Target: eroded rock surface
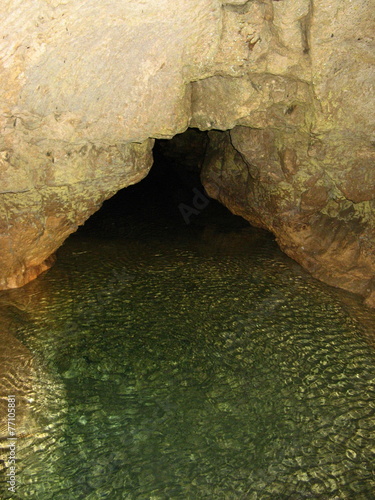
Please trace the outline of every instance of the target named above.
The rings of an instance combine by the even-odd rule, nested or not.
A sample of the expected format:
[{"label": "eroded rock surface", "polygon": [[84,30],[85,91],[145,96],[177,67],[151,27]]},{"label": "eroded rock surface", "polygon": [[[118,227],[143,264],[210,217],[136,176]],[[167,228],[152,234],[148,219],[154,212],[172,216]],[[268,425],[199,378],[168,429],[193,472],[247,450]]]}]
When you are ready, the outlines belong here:
[{"label": "eroded rock surface", "polygon": [[202,175],[203,182],[208,193],[219,200],[237,214],[242,216],[254,225],[268,229],[274,233],[281,249],[311,272],[314,276],[328,283],[364,295],[369,305],[373,305],[374,293],[374,214],[367,202],[354,203],[344,197],[339,188],[339,181],[332,178],[318,163],[308,174],[297,166],[308,161],[308,136],[269,129],[256,130],[245,127],[236,127],[229,132],[209,132],[210,144]]},{"label": "eroded rock surface", "polygon": [[0,209],[2,230],[0,237],[0,288],[15,288],[28,282],[50,267],[54,261],[53,254],[68,236],[91,215],[100,208],[102,202],[127,185],[140,181],[147,173],[152,163],[152,140],[139,144],[119,144],[111,146],[97,146],[93,144],[73,144],[47,141],[29,145],[25,140],[16,151],[11,144],[5,163],[5,170],[12,174],[4,179],[6,188],[1,195]]},{"label": "eroded rock surface", "polygon": [[20,0],[1,2],[0,86],[0,289],[20,286],[34,278],[53,263],[53,253],[69,235],[119,189],[142,179],[150,169],[153,138],[170,138],[190,127],[210,131],[210,144],[202,176],[209,193],[249,221],[273,231],[283,249],[321,280],[364,295],[368,304],[375,305],[374,277],[375,273],[374,250],[375,145],[373,84],[374,78],[374,12],[367,0],[334,0],[328,3],[321,0],[224,0],[141,0],[102,2],[98,0],[35,1]]}]

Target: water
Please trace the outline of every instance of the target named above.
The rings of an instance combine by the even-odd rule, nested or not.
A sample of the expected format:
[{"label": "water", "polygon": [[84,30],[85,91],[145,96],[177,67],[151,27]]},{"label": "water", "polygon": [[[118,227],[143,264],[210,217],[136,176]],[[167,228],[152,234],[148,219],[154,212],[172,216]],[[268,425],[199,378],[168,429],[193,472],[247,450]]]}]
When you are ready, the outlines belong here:
[{"label": "water", "polygon": [[[375,486],[375,316],[353,296],[317,282],[279,251],[270,235],[253,228],[211,203],[185,225],[174,202],[164,193],[148,201],[135,189],[129,191],[129,204],[121,207],[118,217],[105,213],[94,217],[79,234],[72,236],[60,250],[55,267],[22,289],[0,293],[3,338],[1,394],[15,393],[17,402],[17,494],[8,492],[4,465],[1,476],[2,498],[147,500],[182,499],[374,499]],[[5,460],[9,452],[5,424],[1,429],[1,457]]]}]

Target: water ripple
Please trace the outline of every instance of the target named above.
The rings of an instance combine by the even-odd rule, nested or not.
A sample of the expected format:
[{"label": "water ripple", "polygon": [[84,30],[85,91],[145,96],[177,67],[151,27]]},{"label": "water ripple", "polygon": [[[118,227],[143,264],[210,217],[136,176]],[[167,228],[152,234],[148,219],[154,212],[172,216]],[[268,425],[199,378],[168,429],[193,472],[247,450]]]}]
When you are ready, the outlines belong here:
[{"label": "water ripple", "polygon": [[[221,231],[217,224],[165,234],[162,227],[143,226],[135,232],[103,240],[90,234],[73,236],[60,251],[57,266],[20,291],[1,292],[0,305],[16,343],[25,350],[19,365],[28,368],[27,355],[33,362],[33,377],[23,386],[16,370],[7,376],[20,398],[31,392],[38,395],[29,406],[35,417],[20,449],[19,492],[22,498],[55,499],[259,499],[346,498],[371,499],[375,488],[375,396],[374,315],[353,297],[317,282],[281,253],[263,232],[248,228]],[[4,498],[8,498],[3,478]]]}]

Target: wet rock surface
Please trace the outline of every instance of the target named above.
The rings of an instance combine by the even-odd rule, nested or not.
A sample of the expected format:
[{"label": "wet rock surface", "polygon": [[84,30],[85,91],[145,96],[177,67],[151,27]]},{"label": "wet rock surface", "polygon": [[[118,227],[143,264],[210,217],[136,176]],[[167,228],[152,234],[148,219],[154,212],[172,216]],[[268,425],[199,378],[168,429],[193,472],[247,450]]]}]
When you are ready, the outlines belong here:
[{"label": "wet rock surface", "polygon": [[[341,190],[340,177],[333,179],[331,173],[317,163],[310,167],[308,175],[300,165],[308,165],[308,148],[309,136],[295,131],[285,134],[273,129],[257,130],[244,127],[236,127],[229,132],[210,132],[210,145],[207,150],[206,160],[202,170],[202,180],[209,195],[219,200],[236,214],[240,215],[256,226],[270,230],[274,233],[281,249],[302,265],[316,277],[331,285],[337,286],[362,295],[369,306],[374,306],[375,280],[375,255],[374,248],[375,222],[372,201],[354,202],[346,198]],[[355,189],[354,183],[350,186]]]}]

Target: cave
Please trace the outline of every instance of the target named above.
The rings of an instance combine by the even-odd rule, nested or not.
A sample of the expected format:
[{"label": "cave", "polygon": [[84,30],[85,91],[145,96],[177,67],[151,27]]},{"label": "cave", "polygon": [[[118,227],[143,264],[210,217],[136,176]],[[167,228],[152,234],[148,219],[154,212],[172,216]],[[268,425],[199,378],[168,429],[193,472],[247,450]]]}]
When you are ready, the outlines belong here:
[{"label": "cave", "polygon": [[169,140],[164,139],[156,140],[153,149],[153,164],[147,176],[140,182],[122,189],[109,199],[104,202],[101,208],[86,221],[77,232],[77,236],[92,233],[107,238],[110,234],[117,235],[127,235],[142,231],[143,224],[148,220],[153,227],[164,227],[172,231],[177,231],[182,229],[197,230],[205,227],[207,217],[212,218],[211,223],[215,221],[225,227],[248,227],[249,223],[239,216],[235,216],[219,202],[207,194],[201,180],[201,174],[209,141],[207,132],[203,132],[196,129],[189,129]]},{"label": "cave", "polygon": [[[113,195],[60,246],[54,266],[24,286],[0,292],[0,315],[5,347],[1,352],[2,409],[11,417],[2,420],[1,437],[6,440],[13,427],[12,415],[17,414],[17,437],[1,450],[0,483],[5,498],[12,498],[12,477],[19,493],[43,499],[61,495],[65,498],[232,498],[276,498],[318,495],[339,498],[358,493],[370,499],[373,491],[371,434],[374,422],[369,406],[374,372],[374,315],[356,295],[320,282],[279,249],[275,236],[264,227],[256,227],[209,195],[201,181],[207,161],[211,156],[209,141],[218,134],[190,129],[170,140],[156,140],[153,149],[153,164],[147,176]],[[17,459],[17,469],[10,469],[14,455]]]},{"label": "cave", "polygon": [[230,499],[373,498],[375,338],[375,221],[373,11],[367,0],[162,0],[26,1],[1,3],[0,91],[0,498],[77,499]]},{"label": "cave", "polygon": [[362,296],[370,308],[375,302],[374,199],[375,194],[373,92],[374,67],[369,56],[373,36],[372,15],[365,0],[327,5],[312,5],[309,0],[292,1],[186,0],[176,5],[170,0],[158,4],[155,0],[124,2],[117,0],[110,6],[94,0],[76,10],[69,3],[48,5],[40,0],[37,8],[29,1],[17,6],[15,15],[11,6],[4,6],[4,41],[1,54],[6,64],[1,70],[2,88],[0,163],[1,186],[0,199],[0,290],[22,287],[53,265],[57,248],[109,198],[124,187],[139,182],[151,169],[153,140],[171,140],[190,128],[209,133],[209,143],[201,181],[208,195],[251,223],[273,233],[281,249],[318,279]]}]

